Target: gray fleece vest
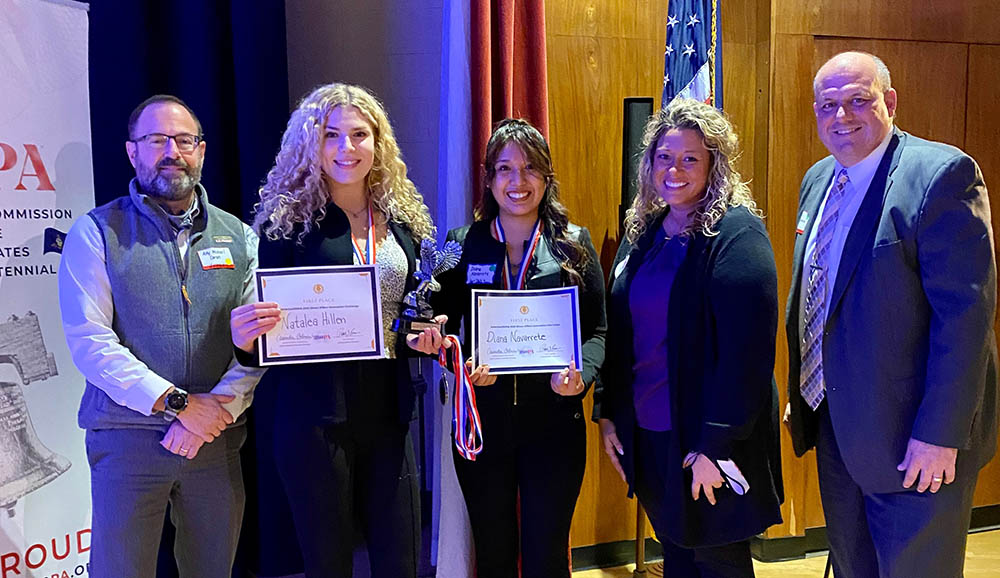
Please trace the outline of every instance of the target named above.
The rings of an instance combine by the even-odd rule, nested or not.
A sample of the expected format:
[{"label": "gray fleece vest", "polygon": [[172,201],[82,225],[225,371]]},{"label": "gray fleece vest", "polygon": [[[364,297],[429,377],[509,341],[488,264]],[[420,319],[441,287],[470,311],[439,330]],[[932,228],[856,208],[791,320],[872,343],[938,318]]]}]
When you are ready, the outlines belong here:
[{"label": "gray fleece vest", "polygon": [[[190,393],[208,392],[219,382],[234,356],[229,323],[230,311],[242,302],[243,284],[249,265],[243,225],[236,217],[210,205],[203,187],[196,187],[201,209],[191,229],[186,267],[181,257],[174,232],[165,215],[154,202],[137,194],[134,180],[128,195],[88,212],[102,233],[114,311],[112,327],[123,345],[155,373]],[[78,416],[79,426],[85,429],[128,428],[165,429],[168,424],[160,414],[147,416],[116,403],[101,390],[87,382]],[[233,257],[233,268],[203,268],[198,252],[209,248],[227,248]]]}]

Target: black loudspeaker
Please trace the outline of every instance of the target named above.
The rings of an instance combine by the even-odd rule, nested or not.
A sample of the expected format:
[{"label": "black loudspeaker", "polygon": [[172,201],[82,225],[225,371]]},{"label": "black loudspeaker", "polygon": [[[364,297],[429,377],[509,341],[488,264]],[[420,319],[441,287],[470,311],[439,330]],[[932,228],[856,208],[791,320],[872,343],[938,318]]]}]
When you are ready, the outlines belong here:
[{"label": "black loudspeaker", "polygon": [[630,97],[623,100],[623,139],[621,179],[622,177],[621,198],[619,209],[619,229],[622,230],[626,211],[630,207],[637,192],[637,173],[641,150],[643,131],[647,121],[653,111],[653,97]]}]

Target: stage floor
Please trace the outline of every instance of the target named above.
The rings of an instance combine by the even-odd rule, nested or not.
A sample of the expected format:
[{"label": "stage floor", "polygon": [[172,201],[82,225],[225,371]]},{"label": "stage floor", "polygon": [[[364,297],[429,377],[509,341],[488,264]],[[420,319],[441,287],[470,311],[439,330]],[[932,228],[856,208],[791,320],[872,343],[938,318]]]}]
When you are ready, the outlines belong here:
[{"label": "stage floor", "polygon": [[[965,571],[965,578],[1000,578],[1000,529],[970,534],[967,549]],[[822,578],[825,567],[827,556],[823,554],[803,559],[771,563],[754,562],[756,578]],[[631,564],[626,566],[573,572],[573,578],[632,578],[635,565]],[[653,573],[647,573],[647,578],[653,578]]]}]

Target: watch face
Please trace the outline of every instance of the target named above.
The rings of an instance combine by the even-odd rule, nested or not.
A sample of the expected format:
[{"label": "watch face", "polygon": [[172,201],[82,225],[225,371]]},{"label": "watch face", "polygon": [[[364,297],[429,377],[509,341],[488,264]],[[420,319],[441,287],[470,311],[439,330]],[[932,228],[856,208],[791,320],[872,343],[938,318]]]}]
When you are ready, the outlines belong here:
[{"label": "watch face", "polygon": [[174,411],[179,411],[184,409],[187,404],[187,395],[180,393],[172,393],[167,396],[165,401],[167,406]]}]

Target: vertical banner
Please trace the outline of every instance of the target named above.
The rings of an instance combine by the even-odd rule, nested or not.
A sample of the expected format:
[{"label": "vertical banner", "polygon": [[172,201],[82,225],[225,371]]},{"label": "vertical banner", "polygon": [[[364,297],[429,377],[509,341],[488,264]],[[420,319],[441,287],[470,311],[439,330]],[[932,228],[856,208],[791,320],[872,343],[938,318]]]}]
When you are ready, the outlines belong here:
[{"label": "vertical banner", "polygon": [[57,291],[57,274],[65,231],[94,205],[88,84],[88,5],[67,0],[0,0],[0,187],[0,578],[19,576],[71,577],[88,575],[90,511],[89,470],[84,447],[84,432],[77,427],[76,413],[85,380],[74,367],[62,333]]}]

